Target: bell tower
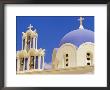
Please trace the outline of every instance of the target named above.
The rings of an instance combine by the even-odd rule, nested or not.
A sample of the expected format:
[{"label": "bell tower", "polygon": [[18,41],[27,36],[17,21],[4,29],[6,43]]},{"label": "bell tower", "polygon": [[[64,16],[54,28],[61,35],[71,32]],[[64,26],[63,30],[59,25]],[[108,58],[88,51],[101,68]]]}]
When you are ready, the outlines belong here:
[{"label": "bell tower", "polygon": [[22,32],[22,50],[26,50],[27,52],[32,48],[37,49],[37,44],[38,34],[36,32],[36,28],[33,32],[33,26],[30,24],[27,31],[25,32],[26,33]]}]

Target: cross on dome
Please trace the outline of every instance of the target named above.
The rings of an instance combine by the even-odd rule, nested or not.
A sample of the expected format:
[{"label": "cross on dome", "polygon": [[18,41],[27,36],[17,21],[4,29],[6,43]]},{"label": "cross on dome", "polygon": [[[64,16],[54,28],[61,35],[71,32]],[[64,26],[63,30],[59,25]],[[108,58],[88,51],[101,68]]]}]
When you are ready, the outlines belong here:
[{"label": "cross on dome", "polygon": [[28,30],[30,30],[34,27],[30,24],[28,28],[30,29]]},{"label": "cross on dome", "polygon": [[84,19],[85,18],[80,17],[80,19],[77,19],[80,21],[80,25],[79,29],[84,29],[82,24]]}]

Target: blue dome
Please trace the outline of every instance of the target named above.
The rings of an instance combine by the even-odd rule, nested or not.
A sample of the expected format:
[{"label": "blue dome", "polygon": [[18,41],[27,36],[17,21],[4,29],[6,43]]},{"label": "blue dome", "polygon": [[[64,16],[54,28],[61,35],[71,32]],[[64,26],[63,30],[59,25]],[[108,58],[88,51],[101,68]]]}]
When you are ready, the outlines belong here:
[{"label": "blue dome", "polygon": [[86,29],[81,29],[83,30],[77,29],[79,30],[75,30],[68,33],[61,39],[60,46],[63,44],[68,43],[70,43],[76,45],[78,47],[82,44],[86,42],[90,42],[94,43],[94,32]]}]

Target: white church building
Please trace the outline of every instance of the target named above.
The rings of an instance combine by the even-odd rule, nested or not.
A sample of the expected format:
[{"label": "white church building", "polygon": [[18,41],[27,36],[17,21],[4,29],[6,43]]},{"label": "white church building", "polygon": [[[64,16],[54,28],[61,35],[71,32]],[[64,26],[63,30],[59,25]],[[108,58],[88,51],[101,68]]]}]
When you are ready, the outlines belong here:
[{"label": "white church building", "polygon": [[52,56],[52,65],[53,69],[61,69],[75,67],[91,66],[94,66],[94,32],[90,30],[86,29],[84,29],[82,22],[84,18],[80,17],[79,22],[80,20],[80,24],[79,28],[68,33],[61,39],[60,43],[59,48],[54,48]]},{"label": "white church building", "polygon": [[37,48],[37,44],[38,34],[37,34],[35,29],[33,32],[32,28],[33,30],[33,27],[30,23],[30,26],[29,26],[27,31],[26,32],[22,32],[22,50],[18,51],[17,50],[16,59],[16,71],[19,72],[24,72],[39,71],[44,70],[44,63],[45,49],[40,48],[40,49]]}]

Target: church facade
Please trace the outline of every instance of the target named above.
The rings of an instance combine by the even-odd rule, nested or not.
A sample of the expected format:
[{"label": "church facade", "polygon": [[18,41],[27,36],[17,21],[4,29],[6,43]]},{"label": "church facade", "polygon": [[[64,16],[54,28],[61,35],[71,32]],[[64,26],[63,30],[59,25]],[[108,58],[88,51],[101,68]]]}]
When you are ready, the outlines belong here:
[{"label": "church facade", "polygon": [[92,66],[94,66],[94,32],[90,30],[86,29],[85,30],[82,24],[82,22],[83,18],[81,16],[80,18],[80,24],[79,28],[68,33],[62,38],[60,43],[59,48],[54,48],[52,56],[52,65],[53,69],[62,69],[76,67]]},{"label": "church facade", "polygon": [[37,34],[35,29],[34,31],[32,30],[33,26],[32,27],[30,23],[30,26],[29,26],[27,31],[26,32],[22,32],[22,50],[17,51],[16,56],[16,71],[19,72],[27,72],[36,71],[40,71],[44,70],[44,63],[45,49],[39,48],[41,49],[37,49],[37,44],[38,34]]}]

